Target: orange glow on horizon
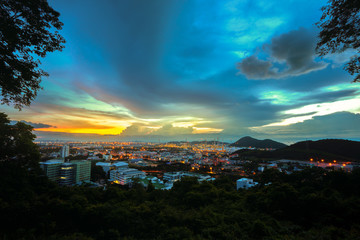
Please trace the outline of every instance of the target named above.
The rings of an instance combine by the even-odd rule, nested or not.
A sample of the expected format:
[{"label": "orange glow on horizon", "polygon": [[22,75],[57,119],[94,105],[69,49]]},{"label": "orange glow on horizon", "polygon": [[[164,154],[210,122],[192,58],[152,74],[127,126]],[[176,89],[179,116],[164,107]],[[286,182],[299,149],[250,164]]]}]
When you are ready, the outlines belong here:
[{"label": "orange glow on horizon", "polygon": [[40,128],[34,129],[35,131],[50,132],[56,132],[73,133],[90,134],[109,135],[117,135],[121,133],[125,128],[126,127],[114,127],[112,128],[99,129],[95,128]]}]

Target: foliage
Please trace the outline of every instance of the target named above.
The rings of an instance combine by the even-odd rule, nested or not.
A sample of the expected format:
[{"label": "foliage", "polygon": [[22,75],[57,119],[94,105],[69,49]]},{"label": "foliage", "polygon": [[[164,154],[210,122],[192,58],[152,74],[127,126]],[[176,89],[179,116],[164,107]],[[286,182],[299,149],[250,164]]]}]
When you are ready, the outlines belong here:
[{"label": "foliage", "polygon": [[[358,0],[329,0],[329,5],[322,7],[323,14],[320,20],[317,24],[321,31],[319,36],[320,40],[317,45],[317,51],[321,57],[322,56],[332,53],[341,53],[348,49],[353,49],[360,53],[360,5]],[[344,69],[352,75],[355,75],[354,82],[360,81],[360,56],[355,54],[345,66]]]},{"label": "foliage", "polygon": [[91,162],[91,181],[96,182],[102,179],[106,179],[107,177],[106,178],[106,173],[101,166],[96,166],[96,162]]},{"label": "foliage", "polygon": [[128,166],[131,167],[133,167],[138,169],[141,170],[151,170],[168,172],[177,171],[188,171],[191,169],[191,165],[190,164],[174,163],[170,164],[166,163],[161,163],[156,166],[140,166],[132,164]]},{"label": "foliage", "polygon": [[223,177],[213,182],[198,183],[195,178],[185,178],[175,184],[172,190],[167,191],[152,189],[146,190],[136,183],[132,189],[120,188],[111,184],[105,192],[102,188],[90,188],[81,186],[71,187],[60,187],[40,176],[29,175],[26,170],[16,171],[16,167],[3,162],[0,167],[0,215],[7,221],[0,225],[0,238],[5,239],[316,239],[358,239],[360,232],[360,170],[356,170],[352,173],[338,172],[327,172],[318,168],[309,169],[289,175],[269,171],[260,182],[266,182],[269,177],[276,176],[272,184],[259,186],[248,190],[236,191],[231,180]]},{"label": "foliage", "polygon": [[12,126],[6,114],[0,112],[0,161],[10,161],[17,162],[23,167],[36,167],[40,157],[39,151],[37,145],[32,141],[37,137],[32,133],[33,127],[22,122],[18,122]]},{"label": "foliage", "polygon": [[56,31],[61,29],[63,24],[59,19],[60,14],[50,7],[46,0],[31,0],[27,1],[15,0],[1,0],[0,4],[0,85],[2,98],[1,103],[6,104],[14,103],[15,108],[21,109],[24,105],[28,106],[35,97],[41,88],[40,84],[42,76],[49,75],[43,70],[38,68],[40,64],[39,57],[45,57],[47,53],[63,49],[65,41],[63,37]]}]

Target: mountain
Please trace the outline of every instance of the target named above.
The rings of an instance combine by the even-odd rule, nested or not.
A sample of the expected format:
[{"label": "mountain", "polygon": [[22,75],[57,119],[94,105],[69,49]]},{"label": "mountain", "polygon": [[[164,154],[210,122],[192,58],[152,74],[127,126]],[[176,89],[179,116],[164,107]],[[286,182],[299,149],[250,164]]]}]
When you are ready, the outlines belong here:
[{"label": "mountain", "polygon": [[227,145],[230,143],[218,141],[213,140],[215,141],[192,141],[191,144],[206,144],[221,145]]},{"label": "mountain", "polygon": [[283,148],[288,146],[284,144],[279,142],[274,141],[270,139],[260,140],[247,136],[240,139],[234,143],[229,146],[236,147],[246,147],[265,148],[269,148],[278,149]]},{"label": "mountain", "polygon": [[360,142],[356,141],[345,140],[339,139],[322,139],[324,140],[312,141],[306,141],[298,142],[292,145],[273,151],[240,150],[233,153],[239,154],[243,158],[247,158],[274,159],[272,160],[279,159],[306,160],[308,160],[312,158],[316,161],[323,159],[327,161],[339,160],[340,161],[360,161]]},{"label": "mountain", "polygon": [[221,145],[227,145],[230,143],[218,141],[212,140],[208,141],[171,141],[166,143],[178,144],[181,143],[200,144],[204,144]]},{"label": "mountain", "polygon": [[351,160],[360,160],[360,142],[340,139],[322,139],[324,140],[312,141],[304,141],[296,143],[287,147],[283,149],[277,150],[275,154],[284,156],[286,155],[290,157],[300,156],[304,155],[308,155],[308,157],[314,157],[321,156],[321,158]]}]

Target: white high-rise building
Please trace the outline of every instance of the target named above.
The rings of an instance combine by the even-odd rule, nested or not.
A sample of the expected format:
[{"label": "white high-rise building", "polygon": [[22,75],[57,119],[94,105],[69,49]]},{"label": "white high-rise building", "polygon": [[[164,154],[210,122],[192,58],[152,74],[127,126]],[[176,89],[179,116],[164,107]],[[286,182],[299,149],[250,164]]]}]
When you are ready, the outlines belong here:
[{"label": "white high-rise building", "polygon": [[61,153],[61,158],[64,158],[69,156],[69,146],[68,145],[64,145],[62,148]]}]

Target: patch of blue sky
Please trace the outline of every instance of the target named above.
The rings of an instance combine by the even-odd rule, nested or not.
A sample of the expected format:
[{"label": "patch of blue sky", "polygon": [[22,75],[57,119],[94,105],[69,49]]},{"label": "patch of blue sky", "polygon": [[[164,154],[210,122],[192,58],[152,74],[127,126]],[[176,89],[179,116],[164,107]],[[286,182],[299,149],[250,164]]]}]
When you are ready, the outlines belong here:
[{"label": "patch of blue sky", "polygon": [[290,92],[282,90],[271,90],[273,91],[266,90],[268,91],[263,91],[260,95],[260,99],[263,100],[269,101],[273,104],[278,105],[292,105],[295,103],[293,102],[299,103],[303,98],[307,96],[312,93],[298,92]]},{"label": "patch of blue sky", "polygon": [[321,91],[326,92],[335,92],[345,90],[356,90],[356,92],[360,93],[359,83],[354,83],[350,84],[347,82],[345,83],[344,83],[333,85],[327,86],[320,89]]}]

